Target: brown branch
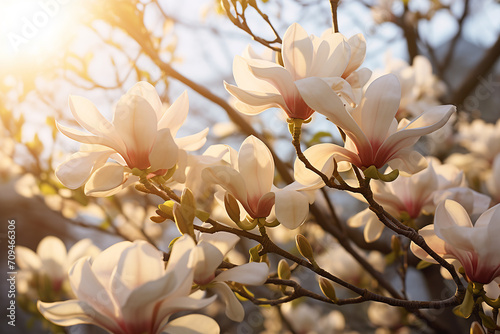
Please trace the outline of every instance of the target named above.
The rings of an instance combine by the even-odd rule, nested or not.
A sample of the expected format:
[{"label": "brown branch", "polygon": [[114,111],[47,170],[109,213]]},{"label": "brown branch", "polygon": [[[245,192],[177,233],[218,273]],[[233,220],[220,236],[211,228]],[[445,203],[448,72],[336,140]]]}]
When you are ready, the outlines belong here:
[{"label": "brown branch", "polygon": [[332,21],[334,32],[337,33],[339,32],[338,20],[337,9],[338,11],[339,0],[330,0],[330,3],[332,15]]}]

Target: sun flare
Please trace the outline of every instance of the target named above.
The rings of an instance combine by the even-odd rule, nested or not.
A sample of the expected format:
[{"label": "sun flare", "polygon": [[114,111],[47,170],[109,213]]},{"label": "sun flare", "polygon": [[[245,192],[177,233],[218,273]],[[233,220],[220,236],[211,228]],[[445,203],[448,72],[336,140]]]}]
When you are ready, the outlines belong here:
[{"label": "sun flare", "polygon": [[8,0],[0,2],[0,60],[1,64],[21,65],[27,62],[42,62],[59,52],[64,51],[71,38],[73,29],[79,18],[78,4],[82,2],[78,0]]}]

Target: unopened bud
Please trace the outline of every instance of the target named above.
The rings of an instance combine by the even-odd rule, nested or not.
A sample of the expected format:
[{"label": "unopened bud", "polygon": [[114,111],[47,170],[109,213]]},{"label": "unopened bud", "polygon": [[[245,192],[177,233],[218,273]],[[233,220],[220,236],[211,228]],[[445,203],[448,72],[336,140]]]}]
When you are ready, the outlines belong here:
[{"label": "unopened bud", "polygon": [[157,213],[161,216],[167,218],[173,218],[173,210],[174,202],[170,200],[168,201],[166,201],[158,206],[159,210],[157,210]]},{"label": "unopened bud", "polygon": [[240,210],[239,205],[237,201],[233,195],[227,192],[224,197],[224,205],[227,213],[230,218],[233,222],[238,223],[240,222]]},{"label": "unopened bud", "polygon": [[259,244],[255,246],[251,248],[250,248],[249,252],[250,256],[250,261],[253,262],[260,262],[261,258],[261,257],[259,254],[260,248],[261,250],[262,245]]},{"label": "unopened bud", "polygon": [[290,279],[291,275],[291,271],[289,266],[285,259],[281,259],[278,264],[277,273],[279,278],[282,279],[286,279],[286,280]]},{"label": "unopened bud", "polygon": [[314,257],[312,248],[310,244],[306,238],[303,235],[299,234],[296,237],[296,244],[297,248],[302,256],[307,259],[312,263],[314,263]]},{"label": "unopened bud", "polygon": [[166,219],[165,217],[157,216],[153,216],[149,218],[151,219],[150,220],[156,223],[161,223],[165,221]]},{"label": "unopened bud", "polygon": [[194,232],[193,221],[188,221],[184,216],[182,213],[182,208],[179,204],[175,204],[173,208],[173,213],[174,219],[178,229],[181,234],[187,234],[194,238],[195,240]]},{"label": "unopened bud", "polygon": [[196,208],[196,204],[195,199],[193,194],[189,188],[184,188],[184,189],[181,196],[181,211],[183,216],[188,223],[191,224],[193,223],[195,216]]},{"label": "unopened bud", "polygon": [[319,281],[319,286],[324,295],[328,298],[334,302],[337,302],[338,300],[336,296],[336,293],[334,288],[330,281],[320,276]]},{"label": "unopened bud", "polygon": [[139,183],[135,185],[135,189],[141,192],[145,193],[149,193],[149,190],[142,184]]}]

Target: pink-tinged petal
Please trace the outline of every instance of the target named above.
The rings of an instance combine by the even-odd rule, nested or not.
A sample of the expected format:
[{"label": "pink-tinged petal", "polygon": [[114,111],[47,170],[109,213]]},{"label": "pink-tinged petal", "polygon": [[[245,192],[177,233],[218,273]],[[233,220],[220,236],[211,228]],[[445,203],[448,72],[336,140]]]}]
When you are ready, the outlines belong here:
[{"label": "pink-tinged petal", "polygon": [[318,112],[324,115],[332,122],[342,129],[356,144],[357,147],[364,147],[370,145],[361,129],[346,109],[344,105],[338,96],[325,81],[319,78],[312,77],[297,81],[296,85],[299,90],[302,97],[309,107]]},{"label": "pink-tinged petal", "polygon": [[204,315],[195,314],[191,314],[175,319],[167,324],[163,329],[162,334],[219,334],[220,330],[218,325],[216,321],[209,317]]},{"label": "pink-tinged petal", "polygon": [[367,243],[370,243],[375,241],[379,239],[384,229],[385,225],[377,219],[372,219],[367,222],[364,231],[364,238]]},{"label": "pink-tinged petal", "polygon": [[269,150],[265,144],[254,136],[249,136],[242,144],[238,156],[238,168],[242,178],[245,180],[248,199],[249,202],[260,198],[271,190],[274,178],[274,160]]},{"label": "pink-tinged petal", "polygon": [[205,242],[209,243],[217,248],[224,256],[231,250],[232,250],[240,239],[239,237],[231,233],[225,232],[216,232],[218,233],[211,234],[207,233],[203,233],[200,235],[199,242]]},{"label": "pink-tinged petal", "polygon": [[24,270],[33,271],[37,271],[41,270],[43,266],[41,260],[37,254],[32,250],[26,247],[22,246],[16,246],[16,262],[20,270]]},{"label": "pink-tinged petal", "polygon": [[[442,256],[448,253],[445,248],[445,242],[437,236],[434,230],[434,225],[429,225],[419,230],[419,234],[422,236],[429,247],[438,254]],[[437,263],[429,254],[425,251],[414,243],[412,242],[410,247],[413,253],[419,258],[428,262]]]},{"label": "pink-tinged petal", "polygon": [[108,285],[103,285],[96,276],[92,269],[89,258],[83,258],[78,260],[69,271],[69,278],[72,289],[78,300],[86,303],[99,313],[111,319],[116,318],[116,304],[107,291]]},{"label": "pink-tinged petal", "polygon": [[108,134],[113,131],[114,127],[106,118],[104,118],[91,101],[85,98],[78,96],[69,96],[69,104],[72,114],[79,124],[84,128],[95,135],[104,135]]},{"label": "pink-tinged petal", "polygon": [[273,107],[282,107],[286,112],[288,108],[284,99],[280,94],[267,92],[248,90],[243,89],[239,87],[223,82],[226,89],[232,96],[249,106],[249,107],[242,109],[237,109],[245,114],[254,115]]},{"label": "pink-tinged petal", "polygon": [[425,169],[428,164],[426,159],[419,153],[411,148],[407,148],[399,151],[390,158],[390,161],[388,161],[388,165],[394,170],[397,169],[401,172],[409,175],[417,173]]},{"label": "pink-tinged petal", "polygon": [[269,272],[269,268],[266,263],[251,262],[251,263],[244,264],[224,271],[215,277],[214,281],[219,282],[224,282],[229,281],[238,283],[246,285],[252,285],[256,286],[264,284],[267,279]]},{"label": "pink-tinged petal", "polygon": [[83,301],[75,300],[68,300],[61,302],[47,303],[38,301],[37,308],[44,317],[53,323],[60,326],[71,326],[81,324],[93,324],[112,332],[119,333],[120,329],[115,322],[95,310]]},{"label": "pink-tinged petal", "polygon": [[372,149],[376,151],[387,137],[389,128],[398,110],[401,97],[401,90],[399,82],[396,76],[392,74],[388,74],[376,79],[367,89],[364,97],[360,105],[353,111],[352,115],[372,145]]},{"label": "pink-tinged petal", "polygon": [[205,128],[205,129],[195,134],[187,136],[180,138],[175,138],[175,141],[179,148],[183,149],[187,151],[195,151],[201,148],[206,142],[206,137],[209,131],[209,128]]},{"label": "pink-tinged petal", "polygon": [[107,160],[114,151],[109,149],[94,151],[80,151],[70,156],[67,160],[57,167],[55,174],[59,181],[67,187],[71,189],[76,189],[82,186],[88,179],[93,172],[104,165]]},{"label": "pink-tinged petal", "polygon": [[43,264],[43,269],[50,277],[62,279],[66,277],[67,265],[67,252],[66,247],[62,241],[58,238],[53,236],[47,236],[41,240],[37,247],[37,253]]},{"label": "pink-tinged petal", "polygon": [[250,209],[250,212],[248,212],[253,218],[268,217],[271,213],[272,209],[275,203],[275,196],[274,192],[269,192],[258,199],[258,202],[252,201],[249,198],[248,205],[248,209]]},{"label": "pink-tinged petal", "polygon": [[456,109],[454,106],[448,105],[432,107],[431,109],[421,115],[416,119],[410,123],[403,129],[389,136],[382,145],[377,153],[378,156],[390,156],[394,154],[398,151],[406,147],[413,145],[422,136],[430,133],[444,126]]},{"label": "pink-tinged petal", "polygon": [[285,69],[290,72],[294,80],[301,79],[307,76],[312,66],[313,58],[313,44],[306,31],[298,24],[294,23],[288,28],[283,37],[282,50],[283,61]]},{"label": "pink-tinged petal", "polygon": [[362,64],[365,58],[366,54],[366,40],[362,34],[358,34],[351,37],[347,41],[350,47],[351,52],[349,62],[342,76],[346,78]]},{"label": "pink-tinged petal", "polygon": [[[333,158],[335,158],[337,162],[344,161],[348,161],[356,164],[360,163],[359,158],[356,154],[342,147],[332,144],[325,143],[321,144],[318,144],[311,147],[304,151],[304,154],[310,163],[318,169],[322,171],[325,175],[330,176],[333,171]],[[294,166],[294,176],[296,181],[304,185],[312,185],[321,182],[321,178],[315,173],[307,168],[302,161],[296,158]]]},{"label": "pink-tinged petal", "polygon": [[194,281],[196,284],[203,285],[210,283],[215,276],[215,272],[218,267],[222,262],[224,258],[224,254],[222,254],[220,250],[218,250],[216,246],[210,244],[210,243],[201,241],[193,251],[197,253],[196,256],[196,260],[197,260],[194,272]]},{"label": "pink-tinged petal", "polygon": [[151,148],[155,140],[157,129],[157,123],[156,114],[151,105],[145,98],[137,95],[124,95],[118,102],[116,106],[113,121],[116,131],[126,146],[126,153],[120,152],[130,168],[147,169],[150,165],[148,159]]},{"label": "pink-tinged petal", "polygon": [[187,91],[184,91],[181,95],[167,110],[164,114],[162,118],[158,120],[158,130],[165,128],[169,128],[174,139],[178,131],[182,125],[186,120],[189,109],[189,103]]},{"label": "pink-tinged petal", "polygon": [[222,186],[226,190],[230,192],[237,200],[246,205],[247,201],[247,192],[245,180],[239,172],[232,168],[227,166],[214,166],[205,168],[202,172],[202,177],[206,182],[210,182]]},{"label": "pink-tinged petal", "polygon": [[315,71],[309,76],[328,77],[341,77],[345,70],[348,65],[351,53],[350,46],[342,35],[338,33],[334,33],[326,37],[325,40],[329,45],[330,53],[326,62],[320,63],[315,60]]},{"label": "pink-tinged petal", "polygon": [[211,288],[216,292],[218,296],[220,296],[225,305],[225,313],[228,318],[234,321],[239,322],[243,321],[245,313],[243,307],[240,302],[236,297],[233,291],[229,287],[226,283],[222,282],[214,282]]},{"label": "pink-tinged petal", "polygon": [[154,110],[159,121],[163,114],[163,108],[162,103],[156,90],[154,86],[147,82],[142,81],[137,83],[133,87],[128,90],[127,95],[136,95],[141,97],[148,101]]},{"label": "pink-tinged petal", "polygon": [[276,217],[280,223],[282,225],[289,229],[295,229],[303,223],[309,214],[309,202],[306,196],[299,192],[291,190],[279,190],[275,192],[275,209]]},{"label": "pink-tinged petal", "polygon": [[84,190],[86,195],[95,195],[96,193],[111,190],[120,186],[124,181],[124,167],[120,165],[111,163],[107,163],[102,167],[96,170],[91,176],[87,182]]},{"label": "pink-tinged petal", "polygon": [[151,165],[151,171],[156,172],[154,171],[165,169],[169,169],[175,166],[177,162],[178,158],[178,153],[179,149],[174,139],[171,134],[170,129],[166,128],[158,131],[155,141],[153,145],[150,153],[148,159]]},{"label": "pink-tinged petal", "polygon": [[[177,312],[186,310],[187,311],[191,310],[195,310],[203,308],[215,301],[217,297],[215,295],[209,298],[202,299],[190,297],[182,296],[174,298],[169,298],[163,302],[161,304],[157,312],[155,327],[153,333],[157,333],[167,325],[176,321],[168,322],[170,315]],[[171,331],[166,331],[169,333]]]}]

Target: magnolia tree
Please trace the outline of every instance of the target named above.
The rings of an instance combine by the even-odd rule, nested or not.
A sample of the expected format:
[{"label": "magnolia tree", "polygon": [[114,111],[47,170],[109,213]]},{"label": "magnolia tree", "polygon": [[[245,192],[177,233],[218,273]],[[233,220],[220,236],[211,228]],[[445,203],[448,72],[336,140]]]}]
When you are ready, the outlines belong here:
[{"label": "magnolia tree", "polygon": [[[5,180],[15,180],[19,193],[39,199],[69,225],[87,229],[96,242],[74,233],[69,251],[62,240],[51,235],[40,242],[36,251],[18,244],[13,253],[17,262],[17,304],[52,332],[79,330],[93,332],[99,328],[111,333],[408,333],[493,333],[500,330],[498,316],[500,305],[500,194],[500,127],[478,119],[471,122],[463,103],[475,86],[468,82],[452,89],[443,82],[471,5],[466,1],[457,20],[460,27],[442,61],[418,31],[422,21],[433,22],[435,11],[456,12],[455,6],[435,2],[425,11],[410,6],[412,2],[359,4],[371,9],[375,24],[390,24],[404,33],[409,62],[388,57],[385,70],[363,67],[370,43],[364,34],[344,35],[338,19],[345,7],[336,1],[298,6],[328,8],[331,25],[324,31],[307,31],[301,22],[288,22],[271,15],[274,1],[226,0],[206,8],[219,10],[219,19],[246,33],[237,39],[252,37],[255,43],[239,48],[232,64],[232,75],[211,85],[228,91],[224,99],[177,71],[169,27],[158,30],[148,23],[157,15],[163,23],[182,24],[168,14],[168,5],[158,1],[114,0],[79,4],[92,31],[129,58],[121,62],[131,67],[125,77],[114,59],[117,87],[98,85],[86,61],[76,54],[66,55],[65,64],[51,69],[54,82],[76,88],[69,92],[70,119],[62,113],[47,118],[53,147],[48,149],[42,134],[27,142],[21,138],[26,121],[4,107],[1,154],[12,162],[1,170]],[[189,100],[198,94],[222,108],[230,120],[203,129],[204,115],[189,116]],[[90,92],[101,89],[126,92],[113,101],[112,114],[95,105]],[[179,81],[190,89],[168,100],[170,81]],[[57,141],[80,143],[80,150],[62,153]],[[22,152],[31,162],[15,162],[14,146],[27,148]],[[53,11],[65,9],[55,2],[48,5]],[[498,54],[496,43],[485,55]],[[471,76],[487,75],[473,67]],[[264,25],[272,37],[259,34]],[[17,236],[30,232],[17,228]],[[284,2],[277,7],[286,13]]]}]

